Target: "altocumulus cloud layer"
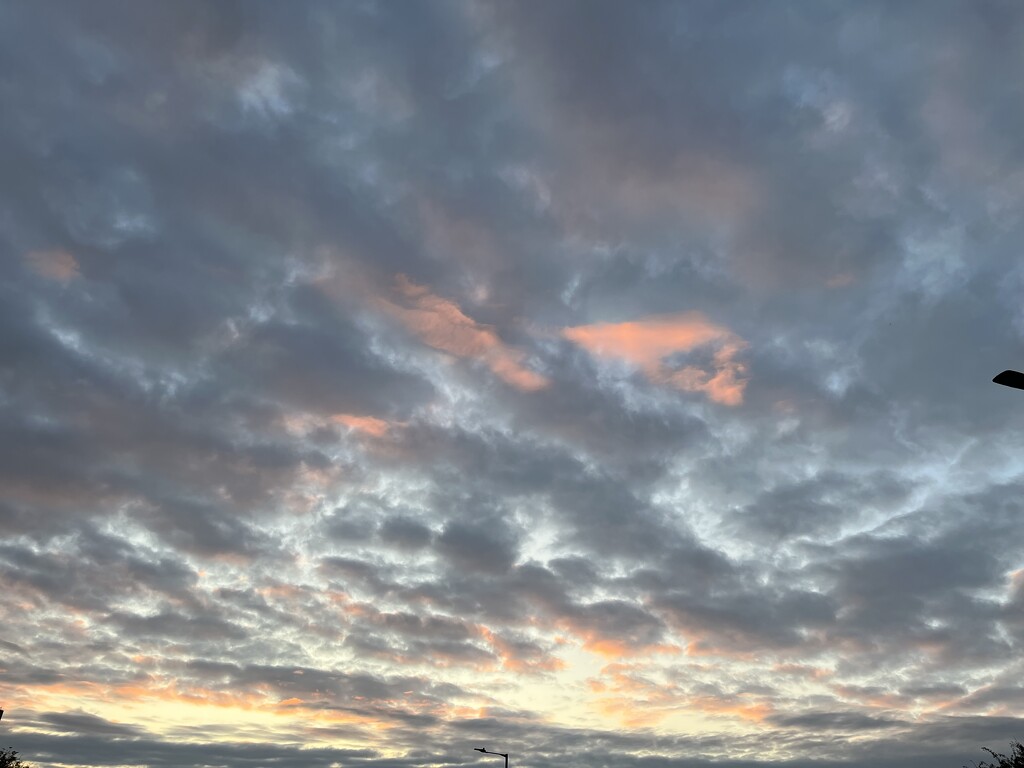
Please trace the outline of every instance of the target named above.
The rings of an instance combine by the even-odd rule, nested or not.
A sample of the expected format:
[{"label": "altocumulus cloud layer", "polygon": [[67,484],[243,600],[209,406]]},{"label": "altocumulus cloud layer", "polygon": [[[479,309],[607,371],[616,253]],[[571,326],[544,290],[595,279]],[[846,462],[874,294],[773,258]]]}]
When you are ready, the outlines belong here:
[{"label": "altocumulus cloud layer", "polygon": [[1023,733],[1024,561],[1021,554],[1024,398],[988,383],[994,372],[1022,364],[1024,271],[1024,114],[1016,74],[1024,65],[1024,14],[1015,2],[550,3],[8,2],[0,5],[0,484],[2,738],[40,765],[476,766],[475,745],[508,751],[523,766],[954,766]]}]

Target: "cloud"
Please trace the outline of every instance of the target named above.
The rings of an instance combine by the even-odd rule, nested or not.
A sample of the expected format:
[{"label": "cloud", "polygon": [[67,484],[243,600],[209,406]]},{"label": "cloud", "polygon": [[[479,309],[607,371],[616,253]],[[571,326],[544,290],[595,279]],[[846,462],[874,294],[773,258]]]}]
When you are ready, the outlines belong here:
[{"label": "cloud", "polygon": [[559,627],[565,631],[577,636],[582,640],[584,649],[608,658],[626,657],[661,652],[678,652],[676,648],[663,642],[665,638],[665,628],[659,618],[629,602],[618,600],[607,600],[576,606],[568,611],[566,617],[559,621]]},{"label": "cloud", "polygon": [[1021,105],[1009,72],[1020,71],[1024,14],[1010,4],[772,6],[740,2],[381,4],[107,3],[6,5],[0,35],[4,58],[0,240],[14,258],[0,259],[0,637],[8,741],[36,765],[465,766],[483,743],[539,768],[581,764],[596,753],[611,767],[912,768],[964,764],[1020,735],[1023,564],[1018,553],[1024,422],[1018,394],[989,383],[1021,347]]},{"label": "cloud", "polygon": [[59,282],[66,283],[81,276],[79,264],[72,254],[63,250],[49,250],[45,251],[32,251],[25,255],[25,262],[30,268],[42,277]]},{"label": "cloud", "polygon": [[380,527],[379,534],[384,541],[401,548],[418,549],[427,545],[432,537],[432,531],[422,523],[410,518],[397,516],[386,519]]},{"label": "cloud", "polygon": [[514,545],[503,531],[481,525],[472,525],[460,522],[454,522],[445,526],[437,539],[437,545],[440,552],[456,566],[476,571],[500,573],[509,569],[512,565],[516,556]]},{"label": "cloud", "polygon": [[794,728],[808,728],[857,732],[906,727],[907,722],[888,718],[871,717],[860,713],[850,712],[813,712],[797,715],[774,716],[770,718],[772,722],[783,727]]},{"label": "cloud", "polygon": [[397,303],[384,299],[379,299],[379,305],[429,346],[457,357],[480,361],[505,382],[521,390],[532,391],[544,388],[548,383],[545,377],[524,365],[525,354],[503,342],[493,328],[478,323],[464,314],[457,304],[432,293],[426,287],[415,284],[402,274],[396,280]]},{"label": "cloud", "polygon": [[240,386],[267,391],[300,408],[331,414],[355,414],[380,419],[375,414],[385,414],[427,394],[428,388],[424,381],[415,375],[394,369],[384,360],[369,351],[359,329],[344,318],[335,317],[324,322],[288,323],[269,321],[254,327],[226,351],[222,364],[226,366],[225,376],[236,376]]},{"label": "cloud", "polygon": [[366,434],[373,437],[381,437],[385,435],[391,427],[390,423],[382,419],[370,416],[359,416],[351,414],[336,414],[331,417],[331,420],[357,432]]},{"label": "cloud", "polygon": [[[652,317],[618,323],[603,323],[565,328],[561,334],[598,357],[622,360],[639,369],[652,383],[670,386],[683,391],[704,393],[714,402],[732,406],[741,405],[747,381],[744,377],[747,368],[736,359],[745,346],[744,342],[727,329],[711,322],[700,313],[693,312],[675,315]],[[712,359],[706,364],[673,365],[670,358],[705,347],[713,348]]]}]

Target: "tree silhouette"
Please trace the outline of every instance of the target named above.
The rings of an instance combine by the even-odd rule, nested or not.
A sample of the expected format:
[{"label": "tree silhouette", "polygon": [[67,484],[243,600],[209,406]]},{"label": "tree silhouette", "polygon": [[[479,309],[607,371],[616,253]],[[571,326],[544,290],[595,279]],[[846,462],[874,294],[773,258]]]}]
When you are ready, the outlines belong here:
[{"label": "tree silhouette", "polygon": [[30,768],[32,767],[25,763],[17,757],[18,753],[12,748],[8,748],[0,751],[0,768]]},{"label": "tree silhouette", "polygon": [[[1011,744],[1012,751],[1009,756],[996,752],[989,748],[983,747],[984,751],[988,752],[998,762],[983,762],[975,764],[975,768],[1024,768],[1024,744],[1014,740]],[[963,768],[970,768],[966,766]]]}]

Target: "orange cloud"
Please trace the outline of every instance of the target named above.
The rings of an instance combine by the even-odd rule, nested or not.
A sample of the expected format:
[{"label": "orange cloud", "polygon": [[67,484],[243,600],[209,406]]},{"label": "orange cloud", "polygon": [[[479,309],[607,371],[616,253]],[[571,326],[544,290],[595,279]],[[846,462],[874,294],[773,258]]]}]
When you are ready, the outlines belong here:
[{"label": "orange cloud", "polygon": [[139,703],[161,701],[241,709],[256,709],[266,704],[266,698],[257,693],[235,691],[231,692],[219,691],[193,685],[185,685],[147,674],[142,682],[108,684],[92,681],[45,683],[36,686],[37,695],[65,697],[78,700],[107,700],[130,701]]},{"label": "orange cloud", "polygon": [[[697,311],[680,314],[652,317],[621,323],[603,323],[565,328],[561,334],[598,357],[622,360],[638,368],[654,383],[668,385],[683,391],[702,392],[715,402],[732,406],[741,405],[746,385],[746,366],[736,359],[747,344],[727,328],[715,324]],[[709,369],[693,365],[672,369],[664,363],[667,357],[705,347],[715,348]]]},{"label": "orange cloud", "polygon": [[761,722],[775,711],[769,703],[752,701],[742,697],[718,697],[704,696],[691,698],[689,704],[702,712],[709,714],[730,716],[753,722]]},{"label": "orange cloud", "polygon": [[772,673],[790,675],[796,677],[801,677],[813,680],[824,680],[830,678],[835,672],[829,668],[793,663],[777,663],[772,666]]},{"label": "orange cloud", "polygon": [[457,304],[431,293],[428,288],[413,283],[405,275],[399,275],[396,280],[399,304],[380,298],[379,305],[429,346],[457,357],[481,360],[500,378],[516,388],[527,391],[538,390],[548,385],[548,379],[522,365],[524,354],[506,345],[492,327],[480,324],[463,313]]},{"label": "orange cloud", "polygon": [[25,255],[25,262],[31,269],[41,276],[56,281],[66,283],[80,276],[79,264],[72,254],[64,250],[57,249],[44,251],[33,251]]},{"label": "orange cloud", "polygon": [[600,672],[600,677],[588,679],[587,684],[591,692],[599,696],[591,703],[602,715],[614,718],[627,727],[652,727],[662,721],[680,702],[679,692],[671,686],[658,683],[643,676],[641,667],[631,664],[612,663],[604,666]]},{"label": "orange cloud", "polygon": [[598,695],[593,704],[602,714],[613,717],[630,727],[651,727],[680,709],[684,709],[696,714],[733,717],[753,722],[761,722],[774,711],[770,704],[744,694],[695,695],[670,682],[661,682],[646,675],[643,665],[613,663],[602,667],[599,678],[588,679],[588,686],[591,692]]},{"label": "orange cloud", "polygon": [[291,412],[281,416],[279,420],[280,425],[288,432],[294,435],[302,435],[331,423],[339,425],[359,434],[377,438],[384,437],[393,426],[406,426],[401,422],[391,422],[374,416],[345,413],[335,413],[325,419],[321,415],[302,412]]},{"label": "orange cloud", "polygon": [[628,728],[651,728],[662,722],[671,712],[665,708],[647,708],[648,701],[640,702],[626,698],[608,697],[597,700],[593,705],[598,712],[606,717],[614,718],[624,726]]},{"label": "orange cloud", "polygon": [[359,416],[351,414],[336,414],[331,417],[332,422],[340,424],[354,431],[374,437],[382,437],[386,435],[391,425],[388,421],[370,416]]}]

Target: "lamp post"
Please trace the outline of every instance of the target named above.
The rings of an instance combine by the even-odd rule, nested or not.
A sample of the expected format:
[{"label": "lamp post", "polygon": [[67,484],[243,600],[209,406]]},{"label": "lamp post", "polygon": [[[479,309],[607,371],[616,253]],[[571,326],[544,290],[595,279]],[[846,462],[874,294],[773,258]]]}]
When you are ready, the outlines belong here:
[{"label": "lamp post", "polygon": [[1005,370],[994,377],[992,382],[1010,387],[1020,389],[1024,389],[1024,373],[1012,370]]},{"label": "lamp post", "polygon": [[475,752],[476,751],[486,754],[490,754],[504,757],[504,768],[508,768],[508,753],[503,753],[493,752],[489,751],[484,748],[475,748]]}]

